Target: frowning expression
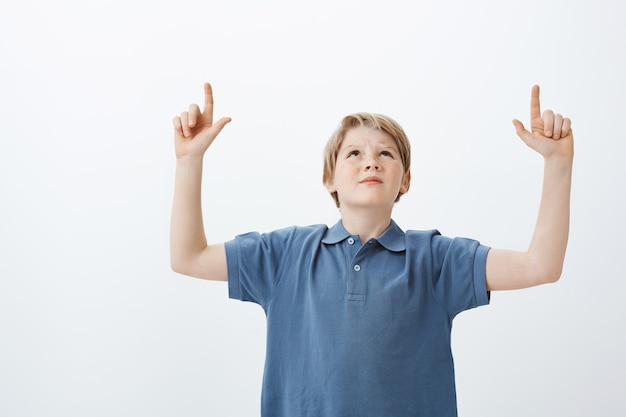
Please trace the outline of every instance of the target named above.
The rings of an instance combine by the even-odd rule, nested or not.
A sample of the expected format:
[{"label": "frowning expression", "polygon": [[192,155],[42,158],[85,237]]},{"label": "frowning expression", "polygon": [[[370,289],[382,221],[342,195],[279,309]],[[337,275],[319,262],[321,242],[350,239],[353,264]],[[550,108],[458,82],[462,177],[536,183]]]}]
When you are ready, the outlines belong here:
[{"label": "frowning expression", "polygon": [[346,134],[337,155],[334,177],[325,184],[330,193],[337,192],[341,208],[375,207],[391,209],[400,192],[405,193],[408,189],[410,181],[410,172],[405,172],[396,143],[390,135],[377,129],[361,126],[349,130]]}]

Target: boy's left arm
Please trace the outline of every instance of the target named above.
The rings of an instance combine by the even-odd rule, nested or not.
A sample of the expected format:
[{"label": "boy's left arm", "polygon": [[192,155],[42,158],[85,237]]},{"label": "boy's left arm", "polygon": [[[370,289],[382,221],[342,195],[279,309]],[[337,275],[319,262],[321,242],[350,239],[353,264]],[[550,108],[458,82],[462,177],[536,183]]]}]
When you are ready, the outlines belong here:
[{"label": "boy's left arm", "polygon": [[560,277],[565,255],[569,231],[570,195],[573,158],[573,137],[570,120],[548,110],[541,114],[539,96],[539,87],[534,85],[531,95],[531,118],[530,131],[518,120],[513,121],[518,135],[527,145],[542,155],[544,159],[544,172],[542,196],[534,232],[529,246],[526,252],[497,249],[491,249],[488,254],[486,268],[487,290],[508,290],[524,288],[557,281]]}]

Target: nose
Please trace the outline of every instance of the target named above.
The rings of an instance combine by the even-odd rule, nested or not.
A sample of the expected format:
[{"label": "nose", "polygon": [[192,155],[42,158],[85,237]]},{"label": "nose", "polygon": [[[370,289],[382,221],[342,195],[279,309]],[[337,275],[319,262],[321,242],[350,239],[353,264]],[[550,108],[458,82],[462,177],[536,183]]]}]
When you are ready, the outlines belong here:
[{"label": "nose", "polygon": [[380,171],[381,168],[379,162],[374,158],[369,158],[366,162],[365,167],[365,171],[369,171],[372,170],[376,171]]}]

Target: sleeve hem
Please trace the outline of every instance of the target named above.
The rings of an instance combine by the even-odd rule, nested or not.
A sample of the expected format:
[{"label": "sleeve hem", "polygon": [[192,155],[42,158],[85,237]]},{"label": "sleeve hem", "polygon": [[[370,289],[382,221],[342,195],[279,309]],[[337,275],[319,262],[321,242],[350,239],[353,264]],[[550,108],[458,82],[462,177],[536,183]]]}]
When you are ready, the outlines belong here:
[{"label": "sleeve hem", "polygon": [[239,254],[236,240],[232,240],[225,243],[227,263],[229,298],[241,300],[241,290],[238,263],[239,265]]},{"label": "sleeve hem", "polygon": [[474,279],[474,287],[477,305],[478,306],[489,304],[490,300],[486,285],[486,260],[490,247],[482,245],[479,245],[477,249],[474,264],[474,269],[473,273]]}]

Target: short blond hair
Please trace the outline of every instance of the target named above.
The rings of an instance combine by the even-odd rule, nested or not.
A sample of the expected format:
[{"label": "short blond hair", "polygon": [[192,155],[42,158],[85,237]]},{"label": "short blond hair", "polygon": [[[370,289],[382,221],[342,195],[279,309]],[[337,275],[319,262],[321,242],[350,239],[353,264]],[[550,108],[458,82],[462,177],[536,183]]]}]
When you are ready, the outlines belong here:
[{"label": "short blond hair", "polygon": [[[336,162],[339,150],[348,131],[354,128],[360,127],[364,127],[381,131],[389,135],[394,141],[398,149],[405,176],[409,172],[411,154],[410,143],[403,129],[396,121],[385,115],[363,112],[345,116],[338,127],[328,140],[324,150],[324,157],[323,180],[324,184],[333,179],[335,174]],[[331,193],[337,207],[341,206],[336,191]],[[394,202],[397,202],[404,193],[400,192]]]}]

